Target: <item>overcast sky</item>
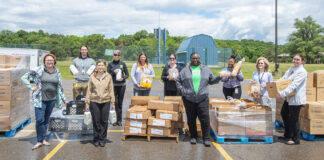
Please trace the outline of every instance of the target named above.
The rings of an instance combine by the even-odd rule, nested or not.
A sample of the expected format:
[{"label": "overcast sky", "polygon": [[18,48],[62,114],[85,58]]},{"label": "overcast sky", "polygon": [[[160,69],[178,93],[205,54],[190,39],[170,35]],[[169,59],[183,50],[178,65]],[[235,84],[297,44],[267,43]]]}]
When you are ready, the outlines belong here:
[{"label": "overcast sky", "polygon": [[[274,42],[275,4],[275,0],[184,0],[117,0],[113,1],[107,0],[6,0],[0,0],[0,30],[6,29],[14,31],[22,29],[28,31],[36,31],[41,29],[46,32],[80,36],[92,34],[104,34],[106,38],[118,37],[121,34],[133,34],[138,31],[143,29],[153,33],[153,29],[159,26],[168,30],[172,36],[192,36],[200,33],[210,35],[216,39],[231,40],[251,39]],[[324,0],[278,0],[278,27],[279,43],[283,44],[287,42],[287,36],[294,31],[294,22],[296,18],[301,19],[310,15],[319,24],[324,26]]]}]

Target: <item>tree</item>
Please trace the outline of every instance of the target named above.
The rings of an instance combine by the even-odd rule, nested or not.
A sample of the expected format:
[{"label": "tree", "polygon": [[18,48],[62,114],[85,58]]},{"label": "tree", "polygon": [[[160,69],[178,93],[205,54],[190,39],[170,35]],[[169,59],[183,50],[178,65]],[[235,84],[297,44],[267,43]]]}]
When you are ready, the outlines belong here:
[{"label": "tree", "polygon": [[323,47],[323,43],[317,43],[322,41],[323,39],[324,28],[315,22],[312,18],[312,17],[309,16],[303,19],[304,20],[295,19],[295,23],[294,25],[297,30],[290,34],[289,37],[288,52],[292,53],[292,55],[299,53],[300,53],[305,56],[306,60],[306,63],[312,63],[315,58],[319,56],[319,52],[324,49]]}]

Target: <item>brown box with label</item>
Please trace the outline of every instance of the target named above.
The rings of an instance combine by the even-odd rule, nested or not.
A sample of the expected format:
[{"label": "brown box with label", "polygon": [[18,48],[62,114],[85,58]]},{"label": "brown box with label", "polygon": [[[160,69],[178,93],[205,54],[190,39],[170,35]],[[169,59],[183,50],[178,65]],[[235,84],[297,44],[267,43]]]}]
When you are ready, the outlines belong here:
[{"label": "brown box with label", "polygon": [[146,106],[142,106],[136,105],[138,106],[133,106],[132,108],[128,109],[126,114],[126,118],[133,119],[148,119],[152,114],[150,110],[148,110]]},{"label": "brown box with label", "polygon": [[161,110],[172,111],[179,112],[179,104],[180,106],[179,102],[171,102],[167,101],[155,100],[150,100],[148,103],[148,109],[155,110]]},{"label": "brown box with label", "polygon": [[161,119],[165,119],[173,121],[178,121],[180,116],[179,113],[179,112],[170,111],[162,110],[157,110],[156,113],[156,118]]},{"label": "brown box with label", "polygon": [[132,96],[131,99],[131,105],[146,105],[146,106],[148,105],[148,101],[153,100],[160,100],[160,97],[158,96]]},{"label": "brown box with label", "polygon": [[[280,91],[282,91],[286,89],[292,82],[292,80],[290,79],[286,79],[284,80],[280,80],[272,82],[270,82],[266,83],[266,87],[270,98],[276,98]],[[292,92],[292,93],[287,96],[291,96],[295,95],[295,91]]]},{"label": "brown box with label", "polygon": [[301,112],[302,117],[304,117],[308,119],[324,119],[324,102],[307,102],[307,103],[303,108],[303,112]]},{"label": "brown box with label", "polygon": [[151,116],[148,120],[148,126],[162,127],[169,128],[174,128],[174,126],[175,122],[173,122],[170,120],[160,119],[152,117]]},{"label": "brown box with label", "polygon": [[162,127],[149,126],[147,132],[148,135],[155,136],[176,136],[178,132],[177,129],[168,128]]},{"label": "brown box with label", "polygon": [[307,75],[307,79],[306,88],[314,88],[315,87],[314,84],[314,73],[312,72],[308,72]]},{"label": "brown box with label", "polygon": [[315,71],[314,74],[314,87],[323,87],[324,89],[324,70],[317,70],[319,71]]},{"label": "brown box with label", "polygon": [[315,88],[306,88],[306,98],[307,102],[313,101],[317,101],[317,89]]},{"label": "brown box with label", "polygon": [[317,91],[316,96],[316,101],[324,101],[324,87],[322,88],[316,88],[316,93]]},{"label": "brown box with label", "polygon": [[320,135],[324,134],[324,119],[312,119],[312,120],[305,118],[301,118],[301,127],[300,125],[301,130],[302,130],[310,134]]},{"label": "brown box with label", "polygon": [[175,102],[179,102],[180,106],[179,104],[179,110],[181,113],[185,112],[185,110],[183,102],[181,96],[165,96],[164,99],[164,101]]},{"label": "brown box with label", "polygon": [[125,126],[124,129],[124,134],[129,135],[146,135],[147,131],[146,133],[146,128],[141,128],[133,127]]},{"label": "brown box with label", "polygon": [[125,122],[125,126],[131,127],[142,128],[147,128],[147,120],[145,119],[131,119],[127,118]]}]

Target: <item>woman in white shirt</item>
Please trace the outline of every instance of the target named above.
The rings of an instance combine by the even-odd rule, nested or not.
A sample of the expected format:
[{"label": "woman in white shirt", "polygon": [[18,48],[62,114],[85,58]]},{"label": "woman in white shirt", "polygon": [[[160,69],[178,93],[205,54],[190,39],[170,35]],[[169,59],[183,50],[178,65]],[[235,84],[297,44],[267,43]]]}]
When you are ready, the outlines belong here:
[{"label": "woman in white shirt", "polygon": [[[287,140],[286,145],[295,145],[300,143],[300,134],[299,115],[301,107],[306,103],[306,88],[307,72],[303,66],[304,62],[304,56],[298,54],[293,57],[293,62],[294,66],[289,69],[281,79],[291,79],[292,83],[284,90],[279,93],[276,97],[286,98],[282,108],[281,113],[285,128],[284,136],[278,138],[280,139]],[[294,91],[295,91],[295,96],[287,96]]]},{"label": "woman in white shirt", "polygon": [[149,96],[150,90],[150,88],[145,88],[141,86],[141,81],[143,76],[154,78],[155,76],[154,70],[151,64],[148,63],[147,57],[145,53],[143,52],[141,52],[138,58],[138,59],[137,63],[134,63],[132,67],[131,73],[131,77],[133,84],[134,92],[134,96]]},{"label": "woman in white shirt", "polygon": [[267,59],[263,57],[261,57],[257,59],[256,63],[256,67],[257,71],[253,73],[252,80],[251,84],[260,84],[260,97],[258,98],[254,98],[255,101],[262,105],[265,105],[271,107],[271,100],[268,95],[268,93],[266,87],[266,83],[268,82],[272,82],[273,80],[272,74],[269,71],[269,63]]}]

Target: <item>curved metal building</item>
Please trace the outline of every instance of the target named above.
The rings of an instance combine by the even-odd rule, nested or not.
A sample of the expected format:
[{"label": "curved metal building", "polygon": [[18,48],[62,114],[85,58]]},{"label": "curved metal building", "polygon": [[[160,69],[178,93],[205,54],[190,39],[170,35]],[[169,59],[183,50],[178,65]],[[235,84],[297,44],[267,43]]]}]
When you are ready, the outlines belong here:
[{"label": "curved metal building", "polygon": [[177,61],[180,62],[186,63],[190,61],[190,54],[194,52],[198,52],[200,54],[200,58],[201,62],[202,63],[206,65],[218,65],[218,48],[214,40],[211,36],[203,34],[200,34],[184,39],[180,45],[176,53],[177,55]]}]

